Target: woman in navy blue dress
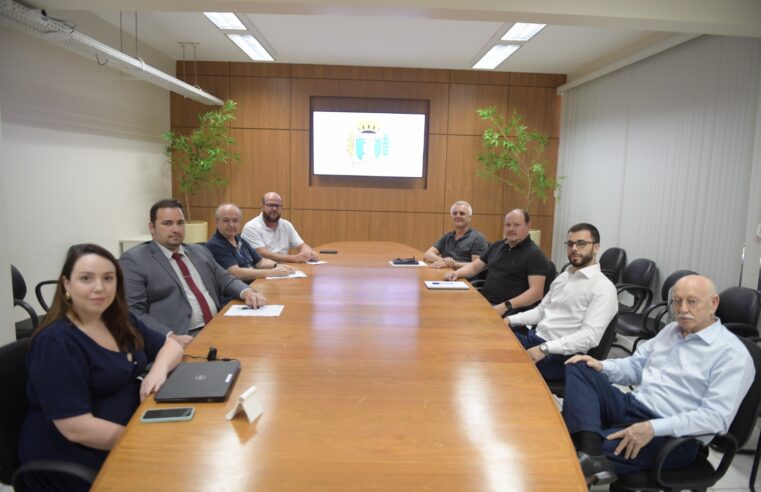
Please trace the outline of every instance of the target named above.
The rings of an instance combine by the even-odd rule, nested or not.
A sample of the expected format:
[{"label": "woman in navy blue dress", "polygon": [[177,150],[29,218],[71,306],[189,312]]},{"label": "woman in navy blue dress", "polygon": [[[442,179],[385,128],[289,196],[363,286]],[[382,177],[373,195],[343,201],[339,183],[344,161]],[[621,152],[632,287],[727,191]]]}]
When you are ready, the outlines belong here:
[{"label": "woman in navy blue dress", "polygon": [[[98,470],[143,398],[158,390],[182,357],[182,348],[177,342],[148,328],[129,314],[125,298],[122,272],[115,257],[102,247],[91,244],[80,244],[69,249],[52,305],[44,321],[33,335],[27,360],[29,410],[21,429],[19,455],[21,463],[45,459],[73,461]],[[87,490],[87,485],[77,479],[58,474],[33,473],[26,476],[30,490]],[[142,382],[138,379],[150,361],[154,363]]]}]

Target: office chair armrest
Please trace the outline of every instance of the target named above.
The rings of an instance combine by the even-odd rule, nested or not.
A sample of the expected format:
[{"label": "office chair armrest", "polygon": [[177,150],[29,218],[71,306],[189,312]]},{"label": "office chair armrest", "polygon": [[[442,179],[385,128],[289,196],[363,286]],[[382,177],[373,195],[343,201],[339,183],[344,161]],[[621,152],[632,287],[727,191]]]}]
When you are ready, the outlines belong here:
[{"label": "office chair armrest", "polygon": [[38,283],[35,288],[35,294],[38,301],[41,306],[45,312],[49,311],[50,306],[48,304],[45,300],[42,292],[42,288],[46,285],[55,285],[59,282],[56,280],[47,280]]},{"label": "office chair armrest", "polygon": [[[644,333],[654,336],[658,333],[661,319],[668,314],[668,304],[666,301],[662,301],[647,307],[643,312],[641,326]],[[649,318],[655,311],[658,311],[653,318]],[[653,325],[649,327],[649,323]]]},{"label": "office chair armrest", "polygon": [[[647,287],[631,284],[620,284],[616,286],[617,290],[617,296],[624,292],[629,293],[635,297],[635,304],[631,306],[624,306],[627,308],[619,312],[637,312],[640,306],[647,306],[651,303],[653,296],[651,289]],[[639,296],[645,296],[639,300]]]},{"label": "office chair armrest", "polygon": [[722,323],[729,331],[740,337],[741,337],[750,339],[754,337],[758,339],[759,333],[756,326],[745,323],[739,322],[725,322],[727,323]]},{"label": "office chair armrest", "polygon": [[33,328],[36,329],[39,324],[39,319],[37,314],[34,310],[31,305],[24,301],[19,299],[14,299],[14,306],[20,307],[26,311],[29,315],[32,320]]},{"label": "office chair armrest", "polygon": [[[676,487],[684,484],[672,483],[665,479],[662,472],[664,471],[663,466],[669,455],[678,447],[688,441],[707,436],[686,436],[669,438],[659,451],[656,457],[654,469],[656,477],[659,483],[666,487]],[[715,435],[710,444],[716,445],[723,454],[720,463],[714,470],[713,475],[719,477],[723,476],[729,467],[736,453],[738,447],[736,439],[731,434]]]},{"label": "office chair armrest", "polygon": [[485,280],[481,279],[472,279],[474,280],[470,280],[470,283],[473,288],[477,290],[482,290],[485,283]]},{"label": "office chair armrest", "polygon": [[26,463],[18,468],[12,475],[11,484],[14,490],[25,490],[26,488],[19,487],[20,476],[26,473],[43,472],[50,472],[67,474],[78,478],[89,484],[93,483],[97,475],[97,472],[81,464],[72,462],[48,460],[39,460]]}]

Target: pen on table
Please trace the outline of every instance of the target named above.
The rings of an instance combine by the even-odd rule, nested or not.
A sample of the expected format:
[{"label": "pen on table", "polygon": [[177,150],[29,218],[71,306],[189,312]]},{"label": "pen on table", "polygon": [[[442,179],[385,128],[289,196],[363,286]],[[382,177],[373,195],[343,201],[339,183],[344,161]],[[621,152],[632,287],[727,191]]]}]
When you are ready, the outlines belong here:
[{"label": "pen on table", "polygon": [[258,309],[261,307],[254,307],[246,305],[245,305],[240,308],[244,310],[253,309]]}]

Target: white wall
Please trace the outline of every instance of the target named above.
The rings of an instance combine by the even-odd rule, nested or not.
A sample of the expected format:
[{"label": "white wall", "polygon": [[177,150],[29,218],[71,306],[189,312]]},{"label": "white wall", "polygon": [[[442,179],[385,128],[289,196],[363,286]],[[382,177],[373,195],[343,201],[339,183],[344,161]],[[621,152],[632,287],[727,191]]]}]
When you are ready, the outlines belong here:
[{"label": "white wall", "polygon": [[[0,99],[2,119],[0,223],[5,240],[0,252],[0,260],[10,261],[20,269],[27,282],[27,301],[34,301],[33,289],[38,281],[58,277],[66,249],[74,242],[95,242],[118,254],[118,239],[147,233],[148,209],[153,202],[171,193],[170,171],[164,155],[161,134],[169,129],[169,92],[141,81],[127,80],[117,71],[22,33],[4,27],[0,32]],[[3,267],[0,278],[9,283],[9,275]],[[166,65],[166,59],[158,63],[145,60],[154,65]],[[1,326],[0,338],[6,327]]]},{"label": "white wall", "polygon": [[[761,43],[760,39],[703,36],[564,93],[558,174],[566,176],[561,197],[556,206],[554,237],[564,237],[567,227],[576,222],[589,221],[601,228],[602,250],[618,245],[627,250],[629,261],[643,256],[654,260],[658,266],[661,280],[676,269],[693,269],[714,279],[720,289],[739,284],[741,250],[751,222],[757,225],[759,198],[748,189],[754,175],[754,148],[760,139],[759,104],[761,77]],[[562,265],[565,253],[556,248],[552,257]],[[758,256],[753,261],[757,277]]]}]

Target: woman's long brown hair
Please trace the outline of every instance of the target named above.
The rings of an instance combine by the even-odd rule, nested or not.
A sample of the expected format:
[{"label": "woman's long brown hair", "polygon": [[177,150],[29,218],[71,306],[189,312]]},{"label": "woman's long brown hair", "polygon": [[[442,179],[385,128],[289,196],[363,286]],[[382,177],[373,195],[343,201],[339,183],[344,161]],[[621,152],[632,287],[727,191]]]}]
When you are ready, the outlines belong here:
[{"label": "woman's long brown hair", "polygon": [[128,307],[126,302],[123,273],[117,260],[109,251],[95,244],[86,243],[71,246],[67,253],[63,268],[59,277],[55,294],[49,310],[43,321],[33,334],[32,339],[55,321],[68,317],[75,321],[79,320],[75,306],[64,298],[65,289],[63,282],[65,278],[71,281],[71,274],[76,263],[81,257],[90,254],[94,254],[111,262],[115,268],[116,274],[116,294],[114,300],[101,315],[103,322],[115,340],[120,352],[126,352],[143,349],[143,339],[140,333],[131,323],[128,314]]}]

